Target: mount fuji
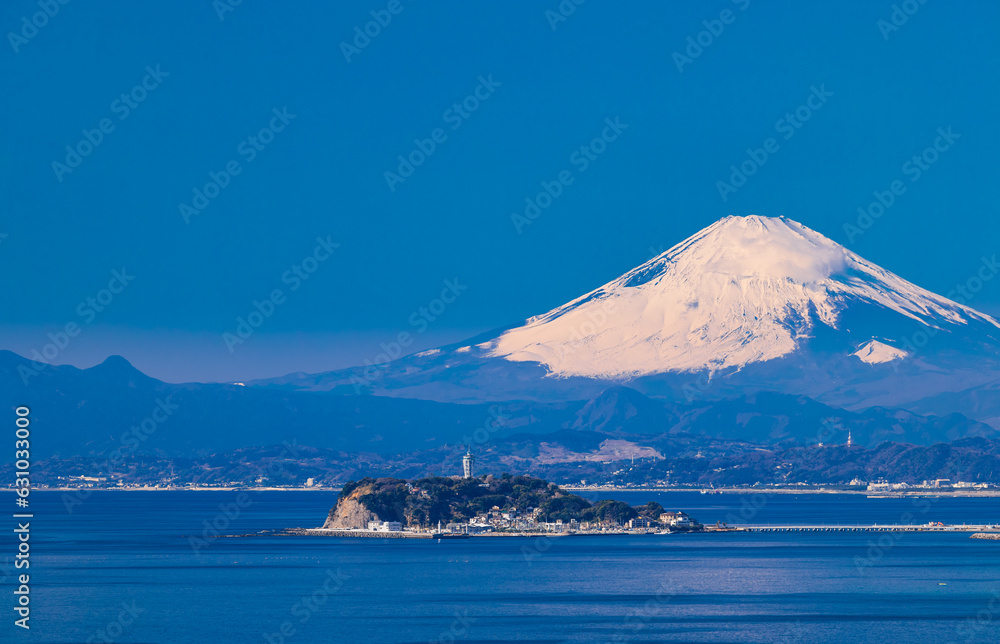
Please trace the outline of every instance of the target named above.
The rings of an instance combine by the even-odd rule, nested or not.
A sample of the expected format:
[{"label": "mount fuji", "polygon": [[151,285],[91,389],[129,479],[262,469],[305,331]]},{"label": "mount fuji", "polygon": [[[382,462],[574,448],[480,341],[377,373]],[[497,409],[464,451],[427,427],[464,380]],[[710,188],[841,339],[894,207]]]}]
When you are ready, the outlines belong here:
[{"label": "mount fuji", "polygon": [[725,371],[793,355],[825,330],[837,332],[862,361],[872,364],[901,360],[916,349],[898,329],[914,324],[995,341],[1000,337],[1000,323],[986,315],[926,291],[870,263],[814,231],[788,219],[751,216],[725,218],[610,283],[507,332],[489,344],[489,355],[544,364],[555,374],[617,379],[667,372]]},{"label": "mount fuji", "polygon": [[465,342],[407,356],[378,367],[356,368],[317,374],[297,374],[248,384],[269,387],[350,392],[451,402],[526,400],[554,402],[589,398],[614,385],[625,385],[652,397],[678,402],[728,398],[765,391],[808,396],[824,403],[850,409],[901,407],[943,414],[961,410],[934,407],[952,398],[940,394],[965,392],[1000,379],[1000,323],[992,317],[914,285],[801,224],[783,217],[737,216],[724,218],[625,274],[565,304],[515,326],[491,332]]}]

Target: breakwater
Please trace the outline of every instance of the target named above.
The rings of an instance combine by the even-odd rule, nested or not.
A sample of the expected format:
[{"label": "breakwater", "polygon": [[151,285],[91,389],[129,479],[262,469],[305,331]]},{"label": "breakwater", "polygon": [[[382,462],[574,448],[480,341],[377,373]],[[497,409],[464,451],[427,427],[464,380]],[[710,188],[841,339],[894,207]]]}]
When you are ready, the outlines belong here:
[{"label": "breakwater", "polygon": [[343,537],[356,538],[423,539],[441,539],[468,538],[468,535],[431,533],[427,532],[389,531],[355,530],[344,530],[316,528],[312,529],[302,528],[293,528],[278,532],[277,535],[311,536]]},{"label": "breakwater", "polygon": [[929,532],[975,532],[981,534],[995,536],[986,536],[978,538],[1000,538],[1000,526],[992,525],[941,525],[919,524],[915,525],[897,524],[874,524],[849,526],[839,525],[756,525],[730,526],[729,531],[766,532]]}]

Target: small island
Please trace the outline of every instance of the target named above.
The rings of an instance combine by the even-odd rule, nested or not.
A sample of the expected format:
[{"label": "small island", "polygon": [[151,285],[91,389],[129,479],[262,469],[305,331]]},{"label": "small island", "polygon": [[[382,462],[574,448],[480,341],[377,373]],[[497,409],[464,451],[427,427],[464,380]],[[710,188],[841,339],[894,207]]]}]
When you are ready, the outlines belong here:
[{"label": "small island", "polygon": [[431,477],[412,480],[393,478],[365,478],[345,484],[322,529],[301,530],[300,533],[368,537],[466,538],[474,536],[522,536],[590,534],[641,534],[704,531],[705,527],[683,512],[665,510],[660,504],[653,502],[634,507],[620,501],[604,500],[593,503],[544,480],[525,475],[516,476],[506,473],[498,477],[491,475],[476,477]]}]

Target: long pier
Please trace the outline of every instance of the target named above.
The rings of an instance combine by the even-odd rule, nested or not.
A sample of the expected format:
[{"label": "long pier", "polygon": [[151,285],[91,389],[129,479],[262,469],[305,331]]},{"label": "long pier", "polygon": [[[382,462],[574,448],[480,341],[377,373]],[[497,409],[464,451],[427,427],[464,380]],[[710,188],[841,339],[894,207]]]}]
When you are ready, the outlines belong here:
[{"label": "long pier", "polygon": [[753,532],[965,532],[988,533],[1000,533],[1000,525],[941,525],[919,524],[908,525],[904,524],[874,524],[871,525],[731,525],[729,530]]}]

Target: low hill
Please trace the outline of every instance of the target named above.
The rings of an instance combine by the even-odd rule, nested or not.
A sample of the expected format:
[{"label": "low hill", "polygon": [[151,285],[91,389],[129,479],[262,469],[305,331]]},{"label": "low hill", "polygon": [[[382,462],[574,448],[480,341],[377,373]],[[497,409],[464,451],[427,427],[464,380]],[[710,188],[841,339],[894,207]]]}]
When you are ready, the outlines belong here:
[{"label": "low hill", "polygon": [[495,507],[503,511],[529,512],[535,509],[538,521],[588,521],[620,524],[641,515],[655,520],[664,509],[655,503],[633,508],[622,502],[605,500],[593,505],[586,499],[567,492],[556,485],[534,477],[505,474],[500,477],[488,476],[468,479],[433,477],[411,480],[392,478],[367,478],[347,483],[343,488],[323,527],[329,529],[354,529],[367,527],[368,521],[397,521],[407,526],[429,526],[457,521],[463,522],[488,512]]}]

